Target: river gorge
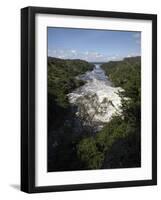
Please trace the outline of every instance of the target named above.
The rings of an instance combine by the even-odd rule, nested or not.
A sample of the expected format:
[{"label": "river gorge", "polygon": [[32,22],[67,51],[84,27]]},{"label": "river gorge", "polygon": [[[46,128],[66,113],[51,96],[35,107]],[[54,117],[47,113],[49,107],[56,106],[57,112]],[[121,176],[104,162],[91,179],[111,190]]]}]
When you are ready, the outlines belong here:
[{"label": "river gorge", "polygon": [[69,100],[70,104],[77,107],[77,109],[75,112],[76,116],[80,118],[83,122],[84,127],[85,126],[89,126],[94,127],[95,131],[99,130],[103,127],[104,123],[106,123],[110,121],[113,116],[122,114],[121,113],[121,99],[118,93],[123,90],[121,87],[114,87],[107,76],[106,76],[104,71],[101,67],[101,64],[94,64],[94,67],[92,71],[88,71],[84,74],[76,77],[77,79],[85,81],[84,85],[76,89],[67,95]]},{"label": "river gorge", "polygon": [[141,81],[140,77],[141,71],[141,61],[140,57],[125,58],[124,60],[116,61],[110,61],[107,63],[94,64],[80,59],[74,60],[69,59],[65,60],[56,58],[48,57],[48,172],[59,171],[85,170],[94,169],[108,169],[119,168],[140,167],[141,161],[141,130],[140,126],[141,114],[141,107],[140,103],[141,87],[140,88]]}]

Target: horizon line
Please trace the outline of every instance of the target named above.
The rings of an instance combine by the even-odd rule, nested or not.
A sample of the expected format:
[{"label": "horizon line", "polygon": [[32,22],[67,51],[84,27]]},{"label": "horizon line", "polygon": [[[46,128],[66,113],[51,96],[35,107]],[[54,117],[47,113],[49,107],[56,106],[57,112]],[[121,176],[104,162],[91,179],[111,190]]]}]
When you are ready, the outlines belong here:
[{"label": "horizon line", "polygon": [[131,56],[123,57],[119,59],[114,59],[116,60],[113,59],[105,61],[91,61],[83,59],[77,58],[71,59],[73,58],[63,58],[57,57],[53,56],[55,57],[51,56],[47,56],[47,57],[54,58],[62,60],[80,60],[85,61],[91,63],[99,63],[97,64],[102,63],[104,63],[112,61],[121,61],[125,59],[126,58],[132,58],[141,57],[141,55],[137,55],[135,56]]}]

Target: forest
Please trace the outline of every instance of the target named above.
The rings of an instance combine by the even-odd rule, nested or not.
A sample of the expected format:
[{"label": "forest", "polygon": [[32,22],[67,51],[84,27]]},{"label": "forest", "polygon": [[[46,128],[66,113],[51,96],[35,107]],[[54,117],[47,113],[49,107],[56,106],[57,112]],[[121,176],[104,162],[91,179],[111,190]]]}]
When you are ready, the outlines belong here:
[{"label": "forest", "polygon": [[79,170],[98,169],[140,167],[141,163],[141,151],[140,153],[141,145],[141,57],[135,57],[125,58],[120,61],[112,61],[102,64],[101,67],[109,78],[114,87],[120,87],[124,89],[119,94],[122,103],[121,108],[122,112],[121,115],[115,116],[107,123],[104,126],[101,130],[94,134],[91,134],[90,129],[84,130],[78,129],[78,124],[73,109],[78,109],[72,107],[68,101],[67,94],[73,90],[85,84],[85,82],[76,78],[77,76],[93,69],[93,64],[82,60],[66,60],[48,57],[48,171],[58,171]]},{"label": "forest", "polygon": [[93,64],[87,62],[82,60],[65,60],[56,58],[48,57],[48,171],[53,171],[72,170],[80,168],[79,160],[77,156],[76,149],[77,144],[80,139],[78,134],[75,134],[76,130],[74,119],[75,117],[71,109],[72,109],[70,105],[68,99],[66,95],[74,89],[84,84],[84,81],[79,80],[75,78],[75,77],[84,73],[89,70],[93,70]]}]

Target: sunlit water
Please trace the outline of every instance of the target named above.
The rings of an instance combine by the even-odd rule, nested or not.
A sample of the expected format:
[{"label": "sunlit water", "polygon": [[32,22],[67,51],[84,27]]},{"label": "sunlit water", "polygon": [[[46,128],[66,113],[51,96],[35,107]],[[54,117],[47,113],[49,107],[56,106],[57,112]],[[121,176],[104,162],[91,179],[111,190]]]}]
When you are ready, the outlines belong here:
[{"label": "sunlit water", "polygon": [[101,81],[105,83],[110,86],[111,84],[111,83],[108,79],[108,78],[105,74],[104,70],[100,67],[100,64],[95,64],[95,66],[93,70],[89,72],[86,72],[84,75],[80,76],[80,79],[87,81],[93,81],[95,79],[99,81]]},{"label": "sunlit water", "polygon": [[93,123],[103,123],[107,122],[111,120],[112,116],[117,115],[121,113],[120,105],[121,107],[121,100],[118,94],[118,92],[123,90],[119,87],[113,87],[111,82],[109,80],[104,71],[100,66],[100,64],[95,64],[94,70],[90,71],[89,71],[82,75],[76,78],[86,81],[86,83],[72,92],[68,94],[69,102],[73,105],[77,106],[78,108],[76,114],[78,116],[84,119],[85,123],[87,123],[91,125]]}]

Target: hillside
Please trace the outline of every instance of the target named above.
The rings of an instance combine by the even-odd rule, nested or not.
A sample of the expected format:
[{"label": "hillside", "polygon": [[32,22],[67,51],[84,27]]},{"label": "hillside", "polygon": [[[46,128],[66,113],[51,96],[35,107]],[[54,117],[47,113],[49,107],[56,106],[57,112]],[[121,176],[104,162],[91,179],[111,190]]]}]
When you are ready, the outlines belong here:
[{"label": "hillside", "polygon": [[96,137],[88,137],[81,140],[78,146],[78,153],[80,158],[84,163],[86,167],[91,169],[108,168],[119,168],[140,167],[141,163],[141,151],[140,153],[141,145],[141,86],[141,57],[135,57],[131,58],[126,58],[121,61],[113,61],[106,63],[102,64],[102,68],[104,69],[106,74],[112,82],[114,86],[121,87],[125,90],[118,93],[121,98],[122,106],[121,104],[122,115],[113,117],[113,119],[105,125],[101,131],[97,133]]},{"label": "hillside", "polygon": [[[117,86],[117,85],[121,86],[124,90],[120,95],[122,97],[122,101],[123,119],[121,125],[117,126],[115,132],[116,132],[118,126],[118,129],[123,132],[122,137],[118,137],[118,139],[114,141],[109,151],[106,151],[106,155],[104,161],[103,168],[107,168],[124,167],[137,167],[141,166],[141,108],[141,57],[133,57],[129,58],[126,58],[122,61],[116,62],[110,62],[101,66],[106,72],[112,82]],[[128,100],[123,99],[126,97]]]},{"label": "hillside", "polygon": [[93,69],[93,65],[85,61],[81,60],[67,60],[49,57],[48,58],[48,171],[57,170],[65,170],[77,168],[74,163],[76,159],[76,165],[80,164],[75,157],[76,152],[71,148],[74,144],[76,139],[77,139],[73,132],[73,127],[72,125],[74,117],[68,100],[67,94],[76,88],[84,84],[85,82],[76,78],[76,76],[80,75],[84,73]]},{"label": "hillside", "polygon": [[48,57],[48,118],[49,122],[48,126],[51,127],[53,123],[52,122],[52,118],[53,120],[55,114],[57,114],[57,110],[62,110],[62,111],[68,108],[69,104],[68,100],[67,95],[70,92],[74,89],[84,84],[84,82],[75,78],[77,76],[84,73],[89,70],[93,70],[93,65],[85,61],[79,60],[65,60],[56,58]]}]

